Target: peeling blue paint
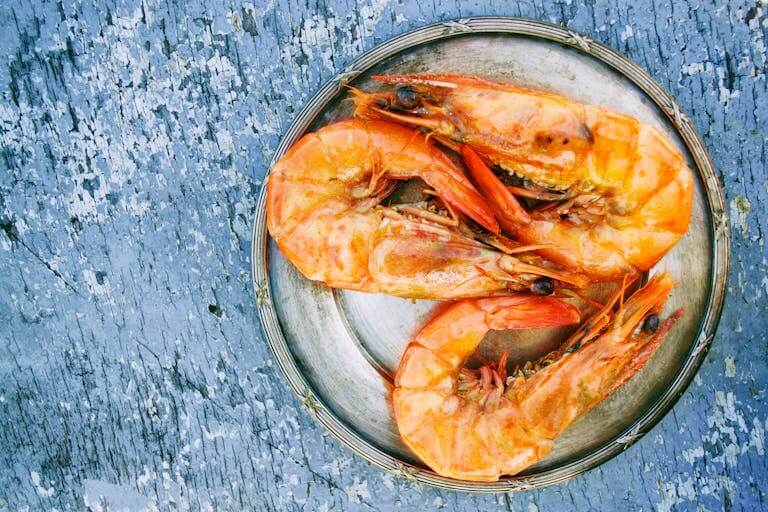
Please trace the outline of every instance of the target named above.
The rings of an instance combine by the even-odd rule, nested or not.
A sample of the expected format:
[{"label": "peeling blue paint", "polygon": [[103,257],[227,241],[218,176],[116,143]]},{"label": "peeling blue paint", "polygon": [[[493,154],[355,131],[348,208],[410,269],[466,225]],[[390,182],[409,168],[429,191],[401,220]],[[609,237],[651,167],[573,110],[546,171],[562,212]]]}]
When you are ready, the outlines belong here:
[{"label": "peeling blue paint", "polygon": [[[6,2],[0,5],[0,49],[6,60],[0,68],[0,271],[0,481],[0,510],[169,510],[371,510],[418,509],[599,510],[765,510],[768,355],[768,257],[765,240],[768,218],[766,38],[768,9],[763,3],[576,1],[497,3],[487,1],[427,3],[407,0],[200,2],[121,0],[117,2]],[[612,461],[564,485],[523,494],[491,496],[458,494],[415,486],[366,464],[331,439],[301,409],[276,369],[261,337],[249,279],[250,222],[271,153],[295,112],[312,92],[361,52],[395,34],[430,22],[481,14],[519,15],[560,23],[627,53],[674,94],[709,146],[731,205],[734,233],[730,287],[720,330],[700,374],[670,414],[645,438]]]}]

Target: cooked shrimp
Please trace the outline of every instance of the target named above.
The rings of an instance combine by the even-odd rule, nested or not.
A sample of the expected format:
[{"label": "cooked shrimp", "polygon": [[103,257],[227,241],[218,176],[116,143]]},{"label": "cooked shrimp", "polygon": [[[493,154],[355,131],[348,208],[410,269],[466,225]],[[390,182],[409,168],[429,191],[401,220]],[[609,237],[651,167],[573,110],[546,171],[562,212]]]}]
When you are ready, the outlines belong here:
[{"label": "cooked shrimp", "polygon": [[[561,273],[535,255],[508,254],[459,230],[459,214],[463,213],[491,232],[499,231],[493,213],[471,183],[443,152],[433,146],[421,133],[394,123],[355,119],[329,125],[303,137],[276,164],[269,175],[267,187],[267,224],[269,232],[283,253],[305,277],[336,287],[416,298],[454,298],[486,295],[531,287],[542,276],[574,284],[584,284],[584,276],[566,272]],[[394,190],[397,180],[419,178],[432,188],[453,218],[413,206],[384,207],[379,204]],[[526,251],[518,246],[513,252]],[[499,237],[483,237],[494,241]]]},{"label": "cooked shrimp", "polygon": [[495,481],[503,475],[515,475],[550,454],[556,439],[567,427],[594,407],[639,371],[651,357],[681,314],[681,309],[662,322],[657,318],[674,283],[665,273],[653,278],[623,305],[623,288],[556,351],[506,377],[506,356],[497,364],[487,364],[476,371],[463,367],[489,330],[560,325],[577,321],[578,313],[552,298],[518,297],[465,300],[452,306],[429,323],[407,347],[397,371],[393,396],[395,417],[402,439],[421,460],[440,475],[466,480]]},{"label": "cooked shrimp", "polygon": [[[687,231],[692,205],[692,175],[680,151],[656,129],[631,117],[580,103],[552,94],[461,75],[406,75],[374,77],[383,83],[401,85],[398,90],[367,94],[356,90],[357,115],[369,118],[385,118],[431,130],[436,138],[455,149],[478,154],[467,162],[481,191],[493,205],[504,232],[527,244],[549,244],[538,253],[570,269],[578,269],[597,278],[613,278],[649,270]],[[494,173],[476,169],[485,165],[483,161],[498,166],[520,182],[515,186],[503,186]],[[535,199],[545,203],[527,212],[516,200],[516,196]],[[477,173],[485,175],[484,183],[476,179]]]}]

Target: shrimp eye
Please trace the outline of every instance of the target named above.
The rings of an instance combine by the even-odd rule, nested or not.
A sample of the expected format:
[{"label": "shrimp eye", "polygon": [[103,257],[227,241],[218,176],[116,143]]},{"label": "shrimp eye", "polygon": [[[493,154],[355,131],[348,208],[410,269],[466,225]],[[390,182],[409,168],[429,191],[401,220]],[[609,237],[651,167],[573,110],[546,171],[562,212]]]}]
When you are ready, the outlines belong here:
[{"label": "shrimp eye", "polygon": [[651,314],[644,320],[642,328],[644,332],[650,333],[654,333],[657,331],[659,324],[659,317],[655,314]]},{"label": "shrimp eye", "polygon": [[409,110],[416,108],[420,102],[417,92],[410,86],[402,86],[397,88],[395,96],[397,106],[402,109]]},{"label": "shrimp eye", "polygon": [[532,283],[531,288],[531,292],[536,295],[543,296],[549,295],[553,293],[555,287],[553,279],[548,277],[542,277],[537,279]]}]

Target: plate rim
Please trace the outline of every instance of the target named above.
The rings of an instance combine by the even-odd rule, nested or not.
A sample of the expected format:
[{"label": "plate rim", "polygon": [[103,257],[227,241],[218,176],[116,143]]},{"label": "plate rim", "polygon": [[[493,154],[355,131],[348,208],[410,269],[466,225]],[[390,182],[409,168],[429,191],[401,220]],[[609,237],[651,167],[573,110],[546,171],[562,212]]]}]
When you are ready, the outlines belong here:
[{"label": "plate rim", "polygon": [[[253,221],[251,255],[252,282],[263,335],[281,372],[310,415],[344,445],[371,464],[408,480],[450,490],[473,492],[514,492],[557,484],[592,469],[616,456],[651,430],[672,408],[691,383],[713,342],[721,315],[727,286],[730,252],[730,231],[723,190],[719,183],[712,158],[690,120],[681,110],[672,96],[639,65],[615,50],[587,36],[561,26],[533,19],[501,16],[475,16],[444,21],[416,28],[393,37],[364,52],[328,81],[307,101],[284,133],[274,153],[260,190]],[[494,33],[538,38],[566,45],[607,65],[631,81],[661,109],[675,128],[692,157],[703,183],[708,213],[709,228],[712,239],[710,285],[703,316],[688,355],[668,389],[624,432],[602,446],[564,465],[531,475],[505,477],[497,482],[469,482],[440,476],[431,471],[400,460],[369,442],[348,426],[319,399],[299,369],[284,337],[272,299],[268,275],[268,235],[266,227],[266,190],[269,173],[276,161],[306,130],[327,103],[349,82],[383,60],[403,51],[430,42],[473,34],[490,34]]]}]

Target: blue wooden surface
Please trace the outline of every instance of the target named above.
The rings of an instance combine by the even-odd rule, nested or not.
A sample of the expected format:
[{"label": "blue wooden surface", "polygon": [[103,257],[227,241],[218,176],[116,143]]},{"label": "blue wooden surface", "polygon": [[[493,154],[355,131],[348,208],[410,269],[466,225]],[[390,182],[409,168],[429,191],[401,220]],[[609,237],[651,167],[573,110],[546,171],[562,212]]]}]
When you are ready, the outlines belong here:
[{"label": "blue wooden surface", "polygon": [[[0,323],[0,510],[392,510],[396,508],[427,510],[765,510],[768,336],[765,230],[768,226],[768,176],[766,160],[768,6],[763,3],[679,1],[434,2],[399,0],[214,1],[34,2],[19,0],[0,5]],[[514,495],[469,495],[419,487],[365,464],[318,427],[301,408],[276,368],[261,335],[249,279],[250,226],[257,194],[277,140],[307,96],[363,50],[407,29],[444,19],[483,14],[519,15],[563,24],[628,54],[674,94],[709,146],[726,190],[734,237],[729,291],[718,336],[697,378],[671,413],[641,441],[605,465],[563,485]]]}]

